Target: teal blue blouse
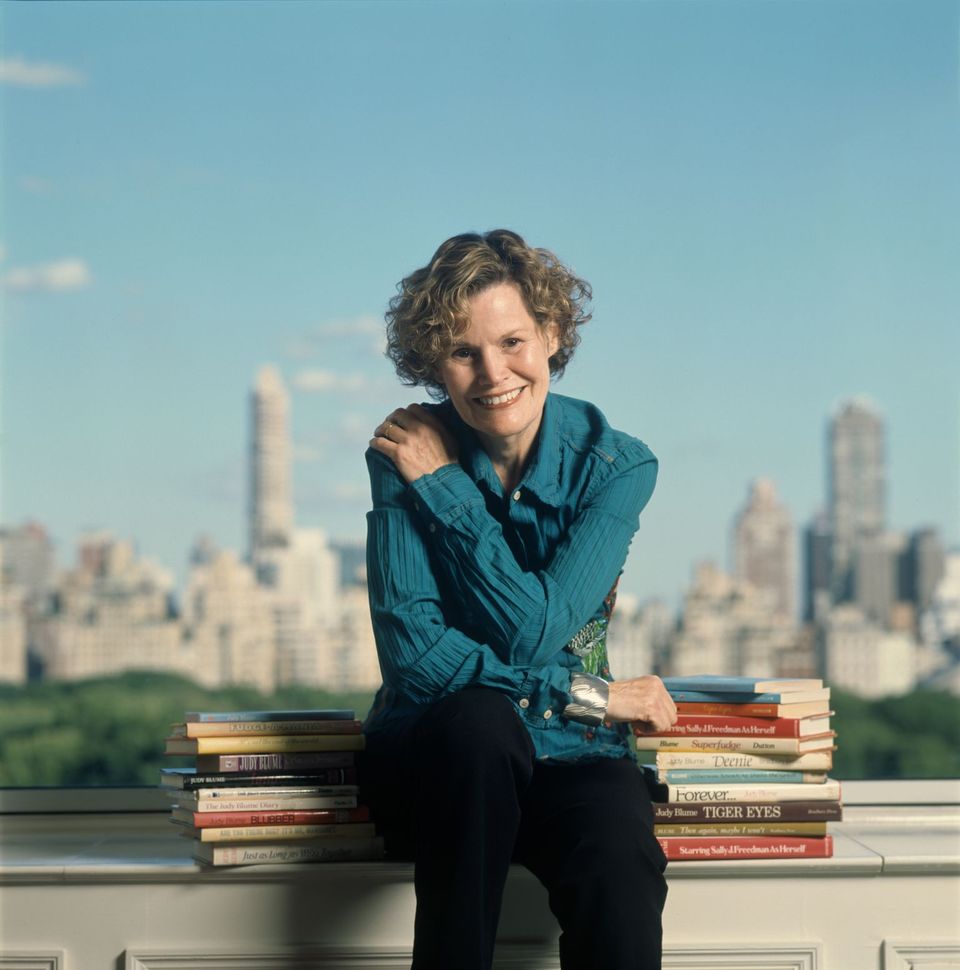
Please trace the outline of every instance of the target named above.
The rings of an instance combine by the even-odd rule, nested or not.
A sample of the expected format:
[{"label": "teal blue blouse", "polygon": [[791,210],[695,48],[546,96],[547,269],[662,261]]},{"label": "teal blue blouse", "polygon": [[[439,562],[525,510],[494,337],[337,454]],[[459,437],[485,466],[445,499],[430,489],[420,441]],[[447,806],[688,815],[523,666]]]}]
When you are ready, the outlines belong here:
[{"label": "teal blue blouse", "polygon": [[449,401],[432,407],[458,440],[460,460],[407,484],[387,457],[371,449],[366,452],[374,506],[368,514],[367,568],[371,613],[383,680],[365,727],[368,733],[394,730],[416,716],[421,706],[469,686],[487,686],[508,695],[529,731],[539,758],[560,761],[629,755],[626,726],[592,727],[563,717],[572,673],[584,670],[611,679],[606,663],[605,635],[615,587],[641,512],[654,491],[658,461],[644,443],[612,428],[592,404],[550,393],[534,452],[520,485],[507,496],[474,432],[459,418]]}]

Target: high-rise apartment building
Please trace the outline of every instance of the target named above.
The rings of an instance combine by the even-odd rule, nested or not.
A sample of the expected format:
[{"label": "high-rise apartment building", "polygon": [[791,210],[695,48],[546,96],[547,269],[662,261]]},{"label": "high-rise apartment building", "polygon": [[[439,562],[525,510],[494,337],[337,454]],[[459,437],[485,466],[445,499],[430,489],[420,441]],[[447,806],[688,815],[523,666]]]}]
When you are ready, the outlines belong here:
[{"label": "high-rise apartment building", "polygon": [[853,399],[842,404],[831,420],[828,433],[829,467],[829,518],[832,537],[831,576],[832,595],[835,602],[849,601],[854,595],[854,567],[858,548],[864,538],[876,536],[885,528],[886,476],[885,431],[883,419],[873,406],[861,399]]},{"label": "high-rise apartment building", "polygon": [[820,511],[813,518],[803,531],[803,612],[802,619],[808,623],[821,619],[829,610],[831,603],[831,535],[828,517],[824,511]]},{"label": "high-rise apartment building", "polygon": [[266,364],[258,373],[251,396],[250,484],[249,501],[249,559],[255,566],[260,551],[289,545],[293,522],[293,506],[291,480],[291,450],[289,424],[289,398],[280,374],[275,367]]},{"label": "high-rise apartment building", "polygon": [[763,478],[753,482],[746,504],[736,517],[733,530],[733,561],[735,578],[748,583],[767,597],[771,611],[783,617],[793,618],[795,609],[795,552],[794,531],[789,512],[778,498],[775,486],[771,480]]}]

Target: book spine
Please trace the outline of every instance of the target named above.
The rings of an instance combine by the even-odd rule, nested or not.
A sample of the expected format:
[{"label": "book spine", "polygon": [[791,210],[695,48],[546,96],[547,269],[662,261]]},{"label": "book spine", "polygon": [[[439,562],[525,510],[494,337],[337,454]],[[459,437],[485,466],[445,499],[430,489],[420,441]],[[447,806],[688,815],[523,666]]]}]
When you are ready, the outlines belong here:
[{"label": "book spine", "polygon": [[362,726],[360,720],[329,720],[325,721],[307,720],[285,720],[281,721],[195,722],[190,722],[180,725],[175,725],[174,735],[194,738],[213,737],[284,735],[346,735],[361,734]]},{"label": "book spine", "polygon": [[294,786],[298,787],[313,786],[356,785],[357,779],[356,769],[329,769],[321,773],[273,774],[266,773],[256,774],[245,773],[199,774],[162,774],[163,785],[167,788],[188,791],[213,787],[249,788],[258,784],[269,787]]},{"label": "book spine", "polygon": [[757,822],[750,823],[654,824],[654,834],[659,837],[736,837],[763,835],[798,836],[805,837],[821,837],[827,834],[827,822]]},{"label": "book spine", "polygon": [[781,785],[719,784],[695,785],[671,784],[666,785],[668,802],[694,803],[698,802],[751,801],[761,802],[768,801],[812,800],[840,801],[840,784],[834,780],[828,780],[820,784],[802,785]]},{"label": "book spine", "polygon": [[745,784],[749,783],[764,784],[820,784],[826,780],[826,772],[781,771],[764,769],[751,770],[747,769],[723,769],[719,770],[699,769],[659,769],[658,780],[663,783],[692,784]]},{"label": "book spine", "polygon": [[697,716],[715,715],[772,719],[780,717],[781,705],[773,704],[748,703],[694,702],[676,702],[678,714]]},{"label": "book spine", "polygon": [[788,837],[734,837],[688,838],[657,837],[668,861],[741,859],[830,858],[833,853],[832,837],[827,835],[820,838]]},{"label": "book spine", "polygon": [[822,694],[825,700],[828,695],[829,688],[820,688],[796,693],[775,691],[748,693],[729,691],[721,691],[668,688],[668,692],[674,701],[688,703],[749,704],[775,704],[798,703],[816,699]]},{"label": "book spine", "polygon": [[221,754],[201,755],[196,760],[197,770],[211,773],[224,772],[245,772],[348,768],[354,766],[355,754],[349,751],[334,752],[300,752],[257,754]]},{"label": "book spine", "polygon": [[[705,715],[679,714],[677,721],[672,727],[657,734],[672,737],[695,736],[720,736],[799,737],[803,722],[796,718],[770,717],[757,717],[722,715]],[[829,731],[829,716],[816,719],[821,731]]]},{"label": "book spine", "polygon": [[351,809],[309,810],[296,810],[272,812],[188,812],[189,818],[183,819],[197,828],[211,827],[316,824],[347,823],[366,822],[370,820],[370,809],[366,806],[359,806]]},{"label": "book spine", "polygon": [[809,752],[794,756],[788,755],[761,755],[741,753],[695,752],[657,752],[655,760],[657,769],[718,770],[725,769],[791,771],[824,771],[832,768],[832,750]]},{"label": "book spine", "polygon": [[665,803],[653,803],[654,823],[695,823],[781,821],[838,821],[842,819],[842,807],[838,800],[830,801],[816,801],[759,802],[753,801],[689,804]]},{"label": "book spine", "polygon": [[283,735],[215,737],[197,738],[167,738],[165,754],[218,754],[273,753],[292,751],[328,751],[341,750],[358,751],[364,748],[364,735]]},{"label": "book spine", "polygon": [[[649,751],[729,752],[734,753],[791,755],[795,757],[800,754],[800,739],[790,738],[689,737],[668,737],[639,734],[636,743],[638,752]],[[832,749],[834,733],[829,732],[822,736],[813,736],[803,739],[809,750]]]},{"label": "book spine", "polygon": [[323,825],[302,824],[298,825],[247,826],[233,827],[206,827],[195,830],[201,841],[226,843],[237,842],[250,842],[295,839],[316,839],[371,838],[375,835],[374,823],[355,823],[339,824],[335,823]]},{"label": "book spine", "polygon": [[307,862],[360,861],[376,860],[383,857],[383,843],[379,838],[367,839],[346,839],[339,842],[332,840],[326,844],[309,842],[297,845],[272,844],[250,845],[218,845],[206,846],[202,843],[195,843],[194,857],[214,865],[238,865]]},{"label": "book spine", "polygon": [[234,798],[221,797],[210,799],[187,799],[180,801],[179,805],[200,812],[228,811],[258,812],[347,808],[357,807],[358,800],[356,796],[297,796],[292,797]]},{"label": "book spine", "polygon": [[661,679],[668,692],[693,690],[717,693],[734,693],[750,695],[761,694],[765,692],[791,692],[815,690],[824,687],[821,679],[805,678],[782,680],[733,676],[711,676],[702,677],[696,676],[667,676]]},{"label": "book spine", "polygon": [[187,712],[184,716],[185,722],[225,722],[248,721],[305,720],[354,720],[356,715],[354,710],[344,709],[304,709],[302,710],[255,711],[209,712]]}]

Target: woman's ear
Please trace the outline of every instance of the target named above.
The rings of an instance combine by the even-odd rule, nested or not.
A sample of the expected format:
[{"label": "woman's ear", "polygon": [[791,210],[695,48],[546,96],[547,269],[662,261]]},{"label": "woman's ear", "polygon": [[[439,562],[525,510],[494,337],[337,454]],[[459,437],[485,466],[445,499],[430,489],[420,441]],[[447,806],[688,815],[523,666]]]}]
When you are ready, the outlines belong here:
[{"label": "woman's ear", "polygon": [[559,329],[557,325],[554,321],[549,321],[544,327],[543,331],[547,349],[548,358],[553,356],[559,348]]}]

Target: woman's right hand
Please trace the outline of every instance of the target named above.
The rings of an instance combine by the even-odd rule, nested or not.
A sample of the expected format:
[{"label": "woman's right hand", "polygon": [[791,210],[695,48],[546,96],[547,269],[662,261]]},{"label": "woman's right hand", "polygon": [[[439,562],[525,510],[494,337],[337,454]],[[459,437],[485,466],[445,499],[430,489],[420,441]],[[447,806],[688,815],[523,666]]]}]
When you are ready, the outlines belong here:
[{"label": "woman's right hand", "polygon": [[677,721],[676,705],[659,677],[653,674],[635,678],[610,682],[606,718],[608,722],[631,722],[636,734],[648,734],[666,730]]},{"label": "woman's right hand", "polygon": [[370,446],[391,459],[408,485],[425,474],[429,474],[446,465],[458,462],[458,451],[456,441],[450,432],[436,416],[419,404],[412,404],[407,407],[395,410],[376,428],[374,438],[369,442]]}]

